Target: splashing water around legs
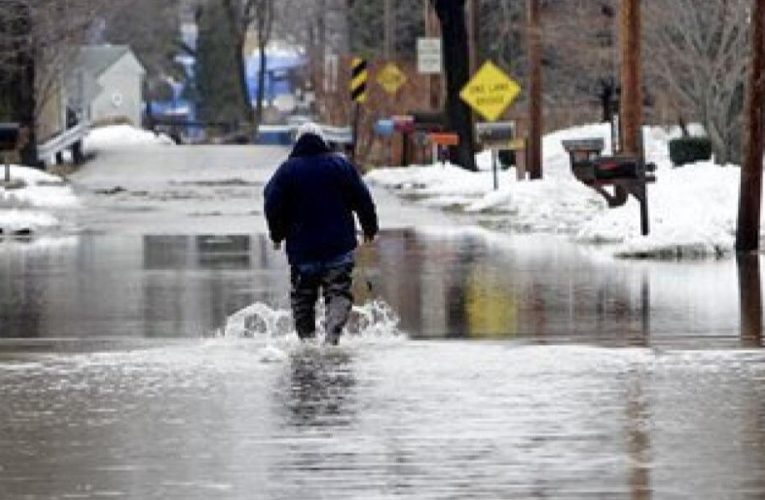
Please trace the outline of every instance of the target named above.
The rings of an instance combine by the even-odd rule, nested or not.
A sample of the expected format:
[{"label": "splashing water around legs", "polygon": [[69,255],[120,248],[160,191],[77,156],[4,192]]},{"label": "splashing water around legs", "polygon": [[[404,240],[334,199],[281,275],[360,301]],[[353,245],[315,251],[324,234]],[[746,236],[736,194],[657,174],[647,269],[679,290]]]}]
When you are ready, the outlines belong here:
[{"label": "splashing water around legs", "polygon": [[[286,309],[275,309],[263,303],[255,303],[229,316],[224,327],[217,332],[217,336],[229,338],[258,338],[272,341],[297,338],[290,311]],[[387,338],[400,338],[403,334],[398,327],[400,321],[398,316],[387,303],[381,300],[373,300],[362,305],[353,307],[345,332],[351,337],[363,340],[379,340]],[[324,313],[324,306],[321,300],[317,306],[317,315],[320,319],[317,326],[317,332],[319,336],[325,336]]]}]

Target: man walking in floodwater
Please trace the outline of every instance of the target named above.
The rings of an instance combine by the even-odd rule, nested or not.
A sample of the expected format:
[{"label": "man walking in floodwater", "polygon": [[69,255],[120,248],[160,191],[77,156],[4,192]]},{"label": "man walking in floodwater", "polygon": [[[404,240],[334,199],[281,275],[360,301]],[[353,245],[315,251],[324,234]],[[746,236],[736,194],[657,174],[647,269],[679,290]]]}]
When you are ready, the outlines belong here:
[{"label": "man walking in floodwater", "polygon": [[353,165],[342,156],[331,151],[319,126],[313,123],[305,123],[298,128],[297,141],[287,161],[279,167],[265,188],[265,212],[271,238],[277,249],[286,239],[286,250],[291,270],[291,306],[297,333],[302,340],[315,338],[315,306],[321,289],[325,305],[326,343],[336,345],[349,316],[353,301],[351,290],[354,253],[357,243],[354,212],[360,221],[365,243],[372,241],[379,230],[375,206],[368,189]]}]

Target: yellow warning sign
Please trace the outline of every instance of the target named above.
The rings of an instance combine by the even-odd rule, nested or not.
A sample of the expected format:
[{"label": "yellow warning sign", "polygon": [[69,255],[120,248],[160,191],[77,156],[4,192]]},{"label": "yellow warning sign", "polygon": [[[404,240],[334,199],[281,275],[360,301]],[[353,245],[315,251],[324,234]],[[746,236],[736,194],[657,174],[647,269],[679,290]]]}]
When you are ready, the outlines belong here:
[{"label": "yellow warning sign", "polygon": [[494,64],[488,61],[479,70],[463,89],[460,95],[463,100],[488,121],[496,121],[521,92],[521,86]]},{"label": "yellow warning sign", "polygon": [[378,74],[376,80],[389,94],[395,94],[407,81],[406,75],[393,63],[388,63]]}]

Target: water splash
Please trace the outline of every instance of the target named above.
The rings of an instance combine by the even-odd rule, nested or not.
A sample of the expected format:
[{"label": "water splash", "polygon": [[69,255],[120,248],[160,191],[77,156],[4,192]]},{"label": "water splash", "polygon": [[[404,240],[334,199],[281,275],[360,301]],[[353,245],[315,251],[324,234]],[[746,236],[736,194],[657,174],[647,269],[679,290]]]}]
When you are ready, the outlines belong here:
[{"label": "water splash", "polygon": [[[257,338],[269,340],[277,340],[293,338],[296,334],[292,320],[291,313],[288,309],[273,308],[266,304],[257,302],[229,316],[224,327],[219,329],[216,336],[230,338]],[[395,338],[403,336],[399,326],[400,318],[388,304],[381,300],[373,300],[362,305],[353,307],[345,333],[350,337],[369,339]],[[320,301],[317,307],[317,332],[320,337],[324,335],[324,307]]]}]

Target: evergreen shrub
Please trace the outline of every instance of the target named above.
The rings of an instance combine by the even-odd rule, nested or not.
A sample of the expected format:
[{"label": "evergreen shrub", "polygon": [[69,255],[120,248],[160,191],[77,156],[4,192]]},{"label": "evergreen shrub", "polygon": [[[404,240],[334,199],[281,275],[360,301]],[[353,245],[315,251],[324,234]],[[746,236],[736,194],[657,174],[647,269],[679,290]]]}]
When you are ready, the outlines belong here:
[{"label": "evergreen shrub", "polygon": [[675,166],[681,166],[699,161],[708,160],[712,158],[712,147],[711,140],[706,137],[683,137],[674,139],[669,142],[669,151],[671,160]]}]

